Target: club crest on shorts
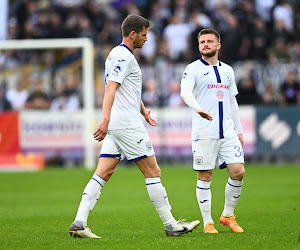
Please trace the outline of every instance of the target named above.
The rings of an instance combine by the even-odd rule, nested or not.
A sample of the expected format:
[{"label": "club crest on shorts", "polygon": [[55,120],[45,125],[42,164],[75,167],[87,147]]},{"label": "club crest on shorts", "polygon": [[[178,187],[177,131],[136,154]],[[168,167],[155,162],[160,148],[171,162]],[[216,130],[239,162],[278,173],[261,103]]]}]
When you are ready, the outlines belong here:
[{"label": "club crest on shorts", "polygon": [[149,141],[145,143],[146,146],[148,151],[149,151],[153,148],[152,147],[151,141]]},{"label": "club crest on shorts", "polygon": [[195,164],[197,165],[201,165],[203,162],[203,157],[201,156],[195,156]]}]

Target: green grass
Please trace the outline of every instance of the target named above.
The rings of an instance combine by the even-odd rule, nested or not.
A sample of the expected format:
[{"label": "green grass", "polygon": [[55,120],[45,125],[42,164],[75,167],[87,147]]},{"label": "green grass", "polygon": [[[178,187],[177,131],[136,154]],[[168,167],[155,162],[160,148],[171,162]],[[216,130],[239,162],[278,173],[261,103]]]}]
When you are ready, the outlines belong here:
[{"label": "green grass", "polygon": [[6,173],[0,173],[0,249],[300,249],[300,243],[297,239],[300,235],[300,166],[256,166],[252,165],[247,167],[241,198],[235,212],[239,223],[246,232],[242,234],[235,234],[230,232],[229,228],[221,226],[218,222],[224,203],[224,190],[228,175],[226,170],[214,170],[211,188],[213,197],[212,206],[212,214],[216,227],[220,233],[216,235],[210,235],[202,233],[202,220],[195,194],[196,174],[191,168],[177,167],[162,167],[162,182],[166,188],[174,217],[178,219],[182,216],[188,220],[200,219],[201,224],[193,233],[177,237],[165,237],[164,228],[148,196],[142,175],[136,167],[119,167],[113,177],[105,186],[99,201],[89,218],[89,225],[95,233],[103,237],[102,239],[76,239],[69,236],[68,229],[75,216],[84,187],[94,172],[82,169],[67,170],[63,169],[50,169],[40,172]]}]

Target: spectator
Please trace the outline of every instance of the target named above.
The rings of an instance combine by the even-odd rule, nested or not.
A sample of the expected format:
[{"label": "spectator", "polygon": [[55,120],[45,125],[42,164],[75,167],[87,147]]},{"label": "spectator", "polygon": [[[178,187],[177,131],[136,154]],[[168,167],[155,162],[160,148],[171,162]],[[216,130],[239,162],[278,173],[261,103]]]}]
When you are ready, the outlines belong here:
[{"label": "spectator", "polygon": [[28,97],[28,90],[25,82],[24,79],[20,78],[19,77],[16,88],[12,88],[7,91],[6,93],[6,97],[7,99],[11,104],[14,110],[20,110],[24,108],[26,101]]},{"label": "spectator", "polygon": [[251,37],[252,44],[251,45],[250,53],[255,60],[267,60],[267,51],[270,44],[270,41],[267,27],[265,21],[261,18],[257,18],[255,21],[254,29],[253,29]]},{"label": "spectator", "polygon": [[85,16],[80,16],[78,21],[79,25],[78,37],[85,37],[89,38],[93,40],[94,44],[97,44],[96,36],[96,32],[94,28],[93,28],[89,19]]},{"label": "spectator", "polygon": [[274,89],[271,83],[267,83],[265,87],[265,90],[262,97],[263,101],[264,104],[267,105],[277,105],[277,103]]},{"label": "spectator", "polygon": [[160,97],[159,90],[158,92],[156,80],[152,78],[147,81],[145,85],[145,89],[143,92],[142,97],[143,103],[144,101],[145,106],[160,106],[160,101],[161,103]]},{"label": "spectator", "polygon": [[239,88],[239,93],[237,96],[238,103],[241,105],[261,104],[262,103],[262,99],[260,95],[258,93],[256,89],[254,81],[252,77],[251,76],[247,76],[247,77],[243,79],[238,83]]},{"label": "spectator", "polygon": [[48,109],[50,106],[50,100],[48,96],[43,90],[43,85],[41,79],[37,79],[34,84],[34,89],[29,95],[25,105],[25,108],[30,109]]},{"label": "spectator", "polygon": [[7,99],[5,95],[5,89],[2,87],[0,87],[0,113],[3,112],[8,111],[12,109],[12,105],[11,104]]},{"label": "spectator", "polygon": [[183,101],[183,100],[180,95],[180,83],[176,81],[172,81],[169,85],[169,92],[167,97],[167,101],[166,105],[168,106],[175,107],[183,106],[186,104]]},{"label": "spectator", "polygon": [[53,100],[50,107],[53,110],[65,109],[68,110],[76,110],[80,108],[80,99],[77,88],[74,75],[70,74],[69,73],[66,77],[65,82],[65,86],[60,85],[56,85],[56,93],[57,95]]},{"label": "spectator", "polygon": [[287,30],[287,31],[292,32],[293,30],[293,11],[289,3],[285,0],[278,0],[278,4],[276,5],[275,6],[273,12],[273,17],[275,22],[280,21],[282,21]]},{"label": "spectator", "polygon": [[280,89],[280,106],[300,104],[300,89],[299,82],[296,81],[294,72],[290,71],[287,74],[286,79],[283,83]]},{"label": "spectator", "polygon": [[192,25],[183,23],[182,17],[173,15],[169,18],[169,23],[166,27],[163,34],[164,39],[167,44],[168,57],[173,61],[178,61],[183,60],[187,51],[188,47],[188,38],[192,31],[191,26]]}]

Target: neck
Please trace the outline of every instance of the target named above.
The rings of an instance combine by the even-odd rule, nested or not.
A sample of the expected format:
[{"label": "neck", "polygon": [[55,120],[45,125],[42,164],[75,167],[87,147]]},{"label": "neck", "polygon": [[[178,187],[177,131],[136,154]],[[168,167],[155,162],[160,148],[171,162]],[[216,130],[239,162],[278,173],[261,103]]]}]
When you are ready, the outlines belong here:
[{"label": "neck", "polygon": [[132,40],[128,37],[123,37],[122,42],[122,44],[126,45],[133,53],[133,50],[136,48],[134,48]]},{"label": "neck", "polygon": [[209,65],[217,65],[218,61],[218,59],[217,55],[216,55],[212,57],[208,57],[202,56],[202,59],[206,61]]}]

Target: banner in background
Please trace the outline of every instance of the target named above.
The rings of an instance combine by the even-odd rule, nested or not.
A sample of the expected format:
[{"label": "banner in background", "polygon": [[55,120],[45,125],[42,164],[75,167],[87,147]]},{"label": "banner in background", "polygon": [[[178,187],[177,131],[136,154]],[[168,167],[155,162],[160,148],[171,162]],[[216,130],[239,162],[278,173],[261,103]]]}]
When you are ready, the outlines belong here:
[{"label": "banner in background", "polygon": [[3,112],[5,113],[0,113],[0,157],[4,154],[15,154],[19,152],[20,152],[19,135],[19,119],[18,112]]},{"label": "banner in background", "polygon": [[256,150],[257,137],[256,134],[256,108],[253,106],[240,106],[239,110],[243,134],[244,142],[243,148],[245,155],[249,155],[250,156],[254,154]]},{"label": "banner in background", "polygon": [[29,111],[21,111],[20,114],[20,142],[22,149],[31,149],[35,148],[46,149],[53,149],[76,148],[82,148],[84,144],[83,130],[84,126],[84,116],[83,112],[79,111],[73,112]]},{"label": "banner in background", "polygon": [[273,107],[257,107],[257,148],[256,155],[276,155],[293,156],[300,155],[300,111],[299,107],[271,108]]},{"label": "banner in background", "polygon": [[[68,161],[73,161],[77,162],[83,159],[84,155],[84,118],[84,112],[80,111],[72,112],[21,111],[20,114],[20,144],[23,152],[28,153],[42,153],[47,159],[58,156],[62,157]],[[175,161],[188,159],[192,159],[191,135],[192,117],[192,111],[189,107],[173,108],[170,107],[161,109],[155,108],[151,109],[151,116],[159,123],[155,128],[144,122],[147,129],[156,153],[157,157],[169,161]],[[240,107],[240,113],[245,143],[244,146],[244,151],[246,155],[252,155],[255,151],[256,140],[255,127],[255,108],[251,106]],[[101,110],[97,110],[95,114],[95,123],[91,125],[91,130],[90,135],[92,138],[94,130],[98,124],[98,114],[102,114]],[[99,155],[102,143],[94,141],[95,145],[96,155]]]},{"label": "banner in background", "polygon": [[[153,145],[157,156],[165,156],[178,158],[183,157],[191,157],[192,153],[191,140],[192,116],[192,111],[189,107],[175,108],[169,108],[162,109],[151,109],[151,115],[158,123],[157,127],[153,127],[145,122],[145,125],[149,133]],[[245,155],[254,155],[256,148],[256,119],[255,121],[256,111],[254,106],[240,106],[240,115],[244,139],[244,143],[243,147]]]}]

